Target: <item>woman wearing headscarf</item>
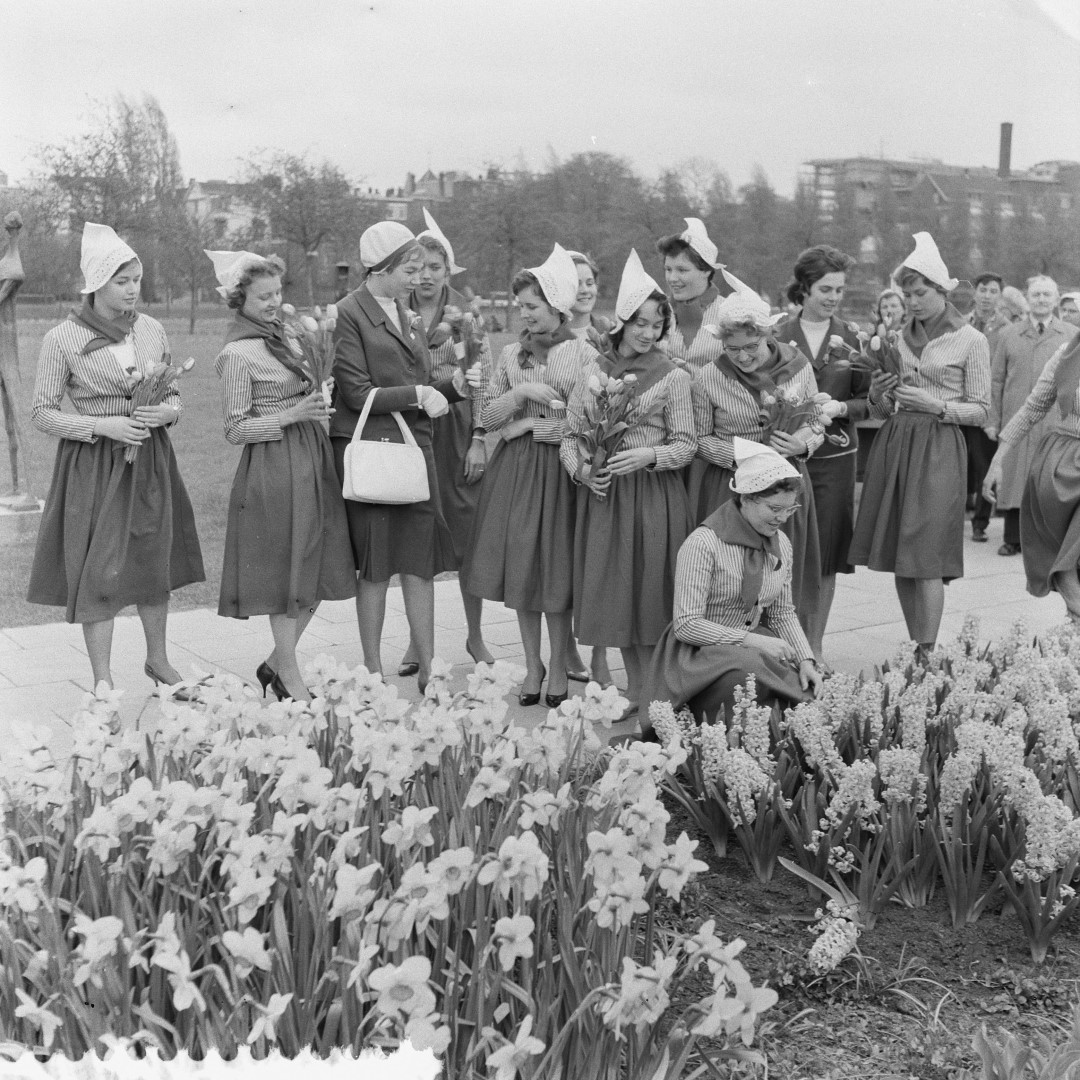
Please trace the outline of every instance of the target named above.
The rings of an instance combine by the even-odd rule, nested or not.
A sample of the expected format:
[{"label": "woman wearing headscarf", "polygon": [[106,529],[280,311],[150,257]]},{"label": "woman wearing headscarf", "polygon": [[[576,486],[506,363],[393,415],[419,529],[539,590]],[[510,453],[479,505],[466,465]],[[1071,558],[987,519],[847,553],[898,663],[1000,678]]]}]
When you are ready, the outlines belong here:
[{"label": "woman wearing headscarf", "polygon": [[839,404],[825,440],[806,464],[813,491],[821,564],[818,595],[814,611],[806,617],[807,633],[819,664],[822,660],[823,640],[835,592],[837,574],[855,572],[847,557],[854,526],[854,503],[858,441],[857,423],[868,415],[869,376],[851,367],[849,348],[859,350],[858,336],[838,315],[853,258],[828,245],[817,245],[802,252],[796,261],[787,297],[799,310],[776,327],[775,338],[799,350],[809,360],[818,389]]},{"label": "woman wearing headscarf", "polygon": [[989,410],[991,385],[988,340],[948,303],[948,294],[955,286],[929,232],[914,234],[916,247],[897,273],[909,314],[898,345],[904,368],[903,384],[893,375],[876,371],[870,389],[871,414],[887,419],[873,442],[850,554],[852,563],[895,574],[896,589],[910,636],[924,652],[935,645],[944,606],[944,584],[963,575],[963,534],[966,501],[967,451],[961,424],[985,425]]},{"label": "woman wearing headscarf", "polygon": [[643,674],[658,638],[670,620],[676,553],[693,526],[680,471],[692,459],[696,443],[690,377],[657,348],[668,327],[671,311],[664,293],[646,271],[633,249],[623,271],[616,307],[617,324],[610,334],[611,354],[598,358],[595,367],[612,380],[633,380],[634,396],[625,420],[629,426],[618,448],[600,471],[583,479],[583,458],[578,438],[590,427],[586,404],[599,385],[596,373],[587,369],[571,396],[561,458],[572,477],[583,484],[578,493],[574,553],[574,623],[578,640],[590,645],[620,647],[628,677],[628,717],[638,710]]},{"label": "woman wearing headscarf", "polygon": [[[487,438],[479,418],[484,383],[490,378],[492,366],[490,347],[485,333],[479,351],[483,383],[461,400],[452,404],[446,414],[433,421],[432,446],[443,514],[451,535],[457,569],[463,564],[479,498],[480,484],[487,466]],[[470,301],[450,285],[451,278],[465,270],[455,263],[454,248],[425,207],[424,214],[427,227],[416,238],[422,250],[422,263],[418,281],[409,298],[409,309],[419,315],[430,348],[432,381],[436,383],[452,377],[463,365],[465,346],[461,338],[462,318],[470,309]],[[459,574],[459,583],[467,626],[465,649],[475,662],[494,663],[482,636],[482,599],[466,592]],[[418,673],[416,644],[410,643],[397,672],[403,677]]]},{"label": "woman wearing headscarf", "polygon": [[298,344],[287,334],[279,317],[284,266],[276,257],[265,258],[247,251],[207,251],[220,283],[218,290],[234,314],[215,365],[222,382],[225,436],[229,442],[243,447],[231,490],[218,614],[234,618],[268,615],[275,648],[255,673],[265,694],[268,685],[279,699],[310,700],[296,657],[297,643],[321,601],[354,598],[356,591],[345,508],[325,425],[331,414],[314,374],[304,365]]},{"label": "woman wearing headscarf", "polygon": [[[478,596],[499,602],[516,611],[528,670],[518,698],[523,707],[539,704],[543,681],[548,678],[547,705],[555,709],[567,697],[567,644],[573,604],[574,487],[560,460],[559,451],[566,427],[566,405],[587,363],[598,355],[591,345],[574,335],[568,325],[578,289],[577,269],[569,253],[557,244],[543,265],[518,272],[511,284],[525,326],[519,341],[505,347],[487,390],[480,420],[486,430],[501,434],[484,479],[477,516],[463,572],[464,588]],[[550,644],[550,673],[541,661],[541,616],[546,618]]]},{"label": "woman wearing headscarf", "polygon": [[1055,590],[1062,596],[1071,622],[1080,623],[1080,444],[1080,337],[1064,344],[1046,365],[1026,401],[999,434],[999,446],[989,466],[984,484],[984,496],[994,500],[1003,477],[1005,456],[1047,417],[1051,420],[1035,452],[1023,492],[1020,509],[1020,538],[1028,592],[1040,598]]},{"label": "woman wearing headscarf", "polygon": [[722,350],[717,340],[706,328],[717,322],[719,306],[723,299],[713,280],[716,271],[724,269],[718,258],[718,248],[708,235],[703,222],[697,218],[685,218],[687,227],[683,232],[664,237],[656,243],[657,251],[663,257],[665,278],[671,296],[674,320],[666,347],[672,358],[693,370],[699,369],[717,358]]},{"label": "woman wearing headscarf", "polygon": [[[694,403],[698,447],[686,477],[692,517],[699,524],[731,496],[730,480],[734,469],[733,438],[762,440],[762,405],[784,393],[806,401],[818,392],[812,367],[796,347],[775,341],[772,328],[785,316],[771,314],[767,304],[732,275],[729,282],[736,288],[715,310],[718,356],[697,372]],[[770,436],[770,446],[791,462],[805,481],[797,510],[784,527],[793,547],[793,592],[796,609],[805,626],[817,605],[821,566],[813,488],[809,480],[806,459],[824,443],[823,427],[810,423],[793,434],[778,431]]]},{"label": "woman wearing headscarf", "polygon": [[[679,551],[676,570],[673,615],[656,648],[649,671],[647,701],[668,701],[676,708],[688,706],[699,722],[721,720],[733,707],[735,690],[754,675],[758,701],[792,704],[816,695],[822,680],[796,613],[792,596],[792,546],[781,525],[793,515],[807,484],[792,462],[763,444],[735,438],[732,445],[736,468],[730,484],[734,494],[693,531]],[[652,734],[646,711],[642,712],[642,730],[647,738]]]},{"label": "woman wearing headscarf", "polygon": [[[187,584],[206,580],[190,501],[180,475],[166,428],[179,420],[182,402],[175,383],[161,404],[132,407],[132,386],[160,362],[169,360],[168,340],[160,323],[136,310],[143,268],[136,253],[107,226],[86,222],[82,239],[83,305],[43,338],[31,415],[34,426],[61,439],[40,527],[28,591],[29,602],[65,606],[67,621],[81,623],[96,687],[101,681],[112,687],[110,659],[115,614],[125,606],[136,605],[147,641],[146,675],[154,682],[175,686],[182,679],[167,657],[166,628],[170,592]],[[66,394],[75,412],[60,409]],[[186,701],[192,694],[183,688],[174,695]],[[130,447],[136,449],[133,462],[125,458]]]},{"label": "woman wearing headscarf", "polygon": [[[450,403],[465,399],[469,386],[464,372],[457,368],[451,377],[432,383],[431,361],[418,316],[411,316],[404,304],[418,280],[422,249],[411,232],[402,224],[387,220],[368,228],[360,238],[360,258],[366,274],[363,284],[339,302],[335,339],[333,414],[330,431],[339,479],[344,480],[344,457],[370,393],[376,393],[362,437],[366,441],[402,441],[393,412],[401,415],[425,457],[430,495],[424,502],[391,505],[346,501],[346,510],[357,579],[357,614],[365,666],[373,672],[381,672],[381,640],[389,579],[399,573],[411,639],[417,651],[419,688],[426,690],[434,649],[434,576],[457,567],[453,538],[443,516],[434,461],[432,419],[445,415]],[[475,365],[468,380],[479,383],[479,365]]]}]

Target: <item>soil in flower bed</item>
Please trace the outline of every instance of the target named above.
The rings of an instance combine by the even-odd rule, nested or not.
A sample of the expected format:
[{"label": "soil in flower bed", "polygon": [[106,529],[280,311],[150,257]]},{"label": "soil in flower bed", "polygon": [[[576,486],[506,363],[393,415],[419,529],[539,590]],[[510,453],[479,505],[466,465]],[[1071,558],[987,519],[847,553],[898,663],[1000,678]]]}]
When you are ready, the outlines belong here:
[{"label": "soil in flower bed", "polygon": [[[690,933],[704,920],[715,919],[717,935],[726,940],[742,937],[748,944],[740,959],[757,982],[764,979],[781,994],[779,1004],[763,1016],[754,1045],[768,1056],[770,1080],[958,1080],[970,1068],[974,1077],[982,1076],[971,1038],[985,1023],[995,1038],[1002,1028],[1035,1046],[1039,1033],[1061,1043],[1080,995],[1080,923],[1067,924],[1057,935],[1044,965],[1034,964],[1015,914],[998,901],[974,924],[954,929],[946,901],[940,891],[922,911],[890,904],[871,930],[864,930],[857,945],[863,960],[851,955],[830,975],[814,979],[802,962],[815,937],[810,931],[819,907],[803,882],[779,865],[770,884],[758,882],[732,837],[726,858],[718,858],[708,838],[674,800],[668,799],[670,842],[683,831],[700,842],[695,854],[710,867],[685,889],[681,905],[664,906],[663,921]],[[744,1066],[741,1076],[761,1076],[761,1069]],[[701,996],[709,993],[708,978],[702,973]]]}]

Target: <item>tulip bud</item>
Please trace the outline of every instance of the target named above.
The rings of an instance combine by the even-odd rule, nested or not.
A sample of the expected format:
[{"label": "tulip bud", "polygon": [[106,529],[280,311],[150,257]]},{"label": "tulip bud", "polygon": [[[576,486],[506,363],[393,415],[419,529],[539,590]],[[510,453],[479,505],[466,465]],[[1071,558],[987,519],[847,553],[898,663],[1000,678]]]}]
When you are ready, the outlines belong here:
[{"label": "tulip bud", "polygon": [[601,393],[602,386],[599,378],[595,373],[588,378],[588,388],[591,393],[597,396]]},{"label": "tulip bud", "polygon": [[300,323],[302,327],[310,332],[318,332],[318,324],[316,320],[310,316],[305,315],[300,317]]},{"label": "tulip bud", "polygon": [[320,307],[317,304],[313,309],[313,317],[317,320],[322,317],[322,312]]},{"label": "tulip bud", "polygon": [[548,404],[548,408],[555,411],[566,410],[566,403],[558,399],[552,399]]},{"label": "tulip bud", "polygon": [[181,366],[181,370],[185,372],[191,371],[195,365],[196,360],[192,357],[190,357],[186,360],[185,360]]},{"label": "tulip bud", "polygon": [[834,334],[829,337],[829,344],[830,348],[837,349],[844,347],[845,343],[842,337]]},{"label": "tulip bud", "polygon": [[870,339],[870,349],[875,352],[880,351],[881,345],[881,339],[876,335]]},{"label": "tulip bud", "polygon": [[634,373],[629,373],[624,377],[623,382],[628,386],[633,386],[637,381],[637,377]]},{"label": "tulip bud", "polygon": [[281,310],[284,315],[291,317],[296,315],[296,310],[293,305],[286,303],[281,305]]},{"label": "tulip bud", "polygon": [[332,320],[336,322],[338,315],[337,304],[328,304],[325,311],[325,317],[328,322]]}]

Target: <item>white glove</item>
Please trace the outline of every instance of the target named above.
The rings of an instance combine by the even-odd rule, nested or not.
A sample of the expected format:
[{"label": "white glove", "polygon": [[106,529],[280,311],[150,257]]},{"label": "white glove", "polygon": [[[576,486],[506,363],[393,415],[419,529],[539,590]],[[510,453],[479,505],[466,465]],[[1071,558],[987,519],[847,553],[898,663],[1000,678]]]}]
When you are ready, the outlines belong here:
[{"label": "white glove", "polygon": [[446,397],[432,386],[422,384],[418,389],[418,406],[426,412],[429,417],[435,418],[446,414],[449,410],[449,405]]}]

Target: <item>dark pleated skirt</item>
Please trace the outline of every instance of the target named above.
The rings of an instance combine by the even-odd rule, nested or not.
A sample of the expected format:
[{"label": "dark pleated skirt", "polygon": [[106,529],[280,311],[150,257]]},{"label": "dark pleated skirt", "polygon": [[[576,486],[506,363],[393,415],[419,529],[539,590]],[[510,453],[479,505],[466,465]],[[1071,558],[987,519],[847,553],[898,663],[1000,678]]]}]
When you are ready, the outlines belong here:
[{"label": "dark pleated skirt", "polygon": [[849,558],[852,563],[907,578],[952,580],[963,575],[963,532],[965,516],[967,468],[965,439],[958,425],[943,423],[929,414],[902,411],[891,417],[878,432],[869,457]]},{"label": "dark pleated skirt", "polygon": [[[792,594],[797,613],[805,628],[805,617],[817,611],[819,600],[819,588],[822,571],[813,486],[804,461],[793,460],[792,464],[799,470],[802,480],[799,496],[800,509],[785,523],[783,530],[792,542],[793,554]],[[730,487],[733,471],[696,457],[691,464],[687,477],[688,496],[692,515],[696,514],[695,526],[734,495]]]},{"label": "dark pleated skirt", "polygon": [[[744,685],[750,674],[755,675],[758,701],[779,700],[784,706],[809,699],[809,694],[802,689],[797,671],[750,646],[730,644],[699,646],[680,641],[669,623],[656,646],[644,686],[644,702],[669,701],[676,709],[688,704],[699,719],[714,721],[723,708],[731,708],[734,687]],[[755,632],[776,636],[767,626],[759,626]],[[652,727],[643,715],[642,728]]]},{"label": "dark pleated skirt", "polygon": [[848,557],[854,526],[854,499],[857,453],[810,459],[807,468],[812,485],[818,534],[822,575],[833,575],[839,573],[854,573],[854,568]]},{"label": "dark pleated skirt", "polygon": [[[427,468],[430,496],[426,502],[396,505],[372,504],[344,500],[355,569],[364,580],[371,582],[385,582],[396,574],[408,574],[429,580],[439,573],[456,569],[452,536],[442,514],[432,446],[421,443]],[[335,436],[331,440],[340,491],[344,475],[344,455],[350,439]]]},{"label": "dark pleated skirt", "polygon": [[92,444],[62,438],[58,447],[52,479],[40,527],[27,596],[29,602],[66,607],[66,621],[82,623],[108,620],[128,605],[162,603],[174,589],[206,579],[191,503],[179,473],[167,430],[156,427],[140,448],[133,464],[125,463],[125,445],[105,437]]},{"label": "dark pleated skirt", "polygon": [[218,614],[238,618],[267,614],[285,614],[292,617],[321,600],[348,599],[356,594],[356,577],[350,550],[346,513],[329,438],[319,424],[308,422],[285,426],[282,439],[245,445],[235,475],[230,498]]},{"label": "dark pleated skirt", "polygon": [[558,445],[536,442],[527,435],[505,442],[499,442],[488,465],[481,488],[479,504],[462,573],[463,588],[473,595],[499,602],[514,610],[538,612],[567,612],[573,607],[573,564],[576,491],[561,462]]},{"label": "dark pleated skirt", "polygon": [[675,569],[678,550],[693,528],[682,477],[673,471],[641,471],[614,478],[606,498],[600,499],[585,486],[578,487],[574,555],[574,622],[578,640],[589,645],[614,647],[653,646],[672,617]]},{"label": "dark pleated skirt", "polygon": [[1051,431],[1043,436],[1035,453],[1022,497],[1020,511],[1020,537],[1028,591],[1038,598],[1047,595],[1053,588],[1052,575],[1061,571],[1077,570],[1080,559],[1080,438]]},{"label": "dark pleated skirt", "polygon": [[464,474],[464,462],[472,440],[472,414],[470,401],[452,403],[447,414],[433,421],[433,452],[443,515],[452,537],[455,558],[459,568],[463,564],[468,543],[479,502],[481,483],[466,484]]}]

